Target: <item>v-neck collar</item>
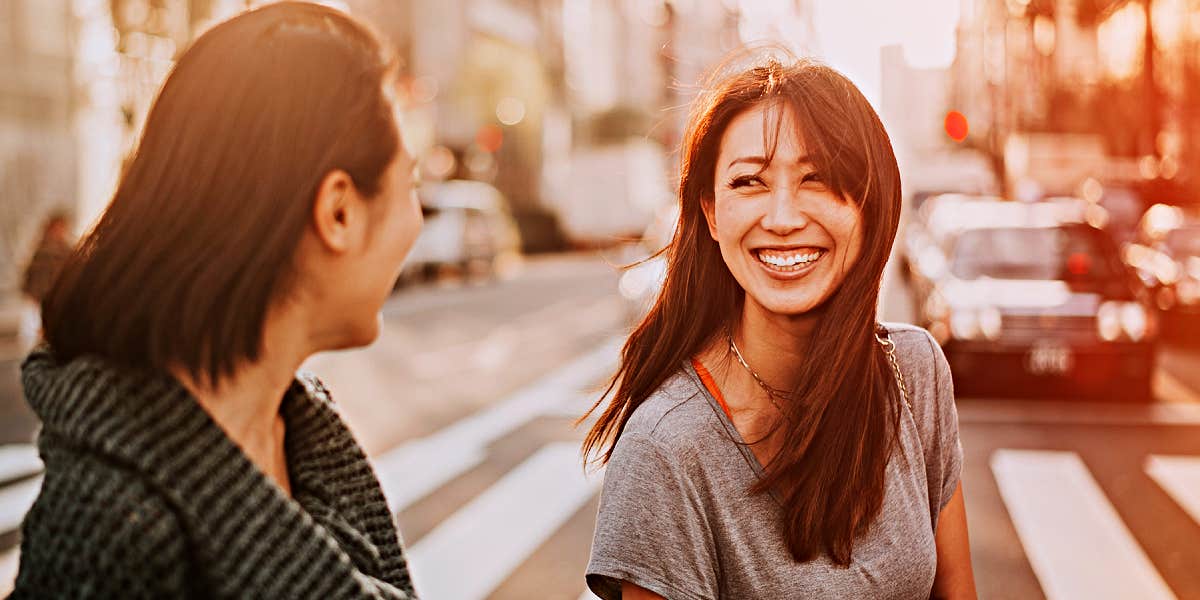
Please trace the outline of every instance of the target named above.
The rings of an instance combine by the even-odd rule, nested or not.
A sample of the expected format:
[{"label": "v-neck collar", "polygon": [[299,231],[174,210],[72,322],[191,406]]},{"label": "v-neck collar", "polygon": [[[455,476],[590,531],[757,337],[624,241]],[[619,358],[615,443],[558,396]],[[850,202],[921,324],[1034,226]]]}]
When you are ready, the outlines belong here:
[{"label": "v-neck collar", "polygon": [[687,360],[684,366],[684,371],[698,391],[706,400],[717,418],[757,478],[765,478],[765,469],[735,426],[730,415],[725,409],[726,405],[719,401],[704,383],[701,377],[692,364],[691,360]]}]

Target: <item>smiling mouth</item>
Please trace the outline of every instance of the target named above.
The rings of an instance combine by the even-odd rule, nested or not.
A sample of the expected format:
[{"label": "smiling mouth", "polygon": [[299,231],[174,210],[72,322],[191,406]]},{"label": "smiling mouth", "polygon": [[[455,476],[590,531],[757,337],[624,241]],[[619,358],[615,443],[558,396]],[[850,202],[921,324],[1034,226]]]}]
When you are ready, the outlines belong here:
[{"label": "smiling mouth", "polygon": [[798,272],[808,268],[818,261],[828,252],[824,249],[811,247],[806,248],[784,249],[762,248],[752,251],[757,260],[762,264],[772,270],[784,272]]}]

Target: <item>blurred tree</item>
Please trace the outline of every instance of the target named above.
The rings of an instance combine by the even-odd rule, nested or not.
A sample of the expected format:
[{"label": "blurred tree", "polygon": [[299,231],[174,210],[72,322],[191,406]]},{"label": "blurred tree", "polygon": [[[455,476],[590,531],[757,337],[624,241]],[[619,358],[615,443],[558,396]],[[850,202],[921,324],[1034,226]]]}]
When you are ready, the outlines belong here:
[{"label": "blurred tree", "polygon": [[588,140],[595,145],[621,144],[632,137],[642,137],[647,135],[651,122],[651,117],[645,109],[636,106],[624,105],[619,105],[593,115],[583,124],[583,129]]}]

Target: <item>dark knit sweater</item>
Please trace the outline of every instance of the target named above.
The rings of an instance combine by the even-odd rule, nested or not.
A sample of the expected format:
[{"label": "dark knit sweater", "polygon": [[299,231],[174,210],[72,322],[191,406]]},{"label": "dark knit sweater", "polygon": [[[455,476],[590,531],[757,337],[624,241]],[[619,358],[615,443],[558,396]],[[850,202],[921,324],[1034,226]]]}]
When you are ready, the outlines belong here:
[{"label": "dark knit sweater", "polygon": [[99,359],[86,357],[62,364],[45,349],[33,352],[22,367],[26,398],[44,423],[38,445],[46,468],[41,493],[23,522],[20,567],[13,597],[96,598],[414,598],[414,594],[395,525],[370,464],[338,415],[327,392],[313,376],[298,376],[280,407],[286,426],[285,449],[293,495],[291,499],[251,462],[183,387],[167,375],[117,368]]}]

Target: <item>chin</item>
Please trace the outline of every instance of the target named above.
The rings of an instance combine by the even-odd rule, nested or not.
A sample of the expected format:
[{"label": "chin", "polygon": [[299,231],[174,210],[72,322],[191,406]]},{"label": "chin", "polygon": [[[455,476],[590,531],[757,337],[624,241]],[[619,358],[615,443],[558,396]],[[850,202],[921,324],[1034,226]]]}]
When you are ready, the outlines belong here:
[{"label": "chin", "polygon": [[791,317],[812,316],[820,312],[824,305],[825,298],[820,298],[809,295],[783,294],[774,291],[763,294],[756,294],[748,291],[746,296],[767,312],[775,315]]},{"label": "chin", "polygon": [[760,303],[768,312],[782,316],[796,317],[810,315],[816,309],[816,305],[811,302],[769,302],[767,303]]},{"label": "chin", "polygon": [[375,319],[367,322],[352,325],[347,328],[347,333],[344,339],[337,349],[341,350],[357,348],[368,346],[375,342],[381,334],[381,316],[377,315]]}]

